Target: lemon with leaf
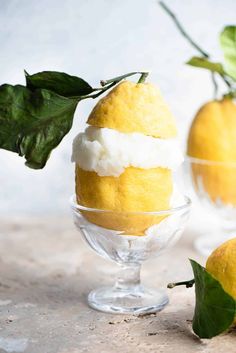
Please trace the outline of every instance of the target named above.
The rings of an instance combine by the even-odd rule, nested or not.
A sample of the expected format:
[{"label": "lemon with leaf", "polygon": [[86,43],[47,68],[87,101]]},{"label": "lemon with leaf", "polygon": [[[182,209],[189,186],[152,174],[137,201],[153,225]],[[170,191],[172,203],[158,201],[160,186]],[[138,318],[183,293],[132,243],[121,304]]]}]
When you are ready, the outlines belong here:
[{"label": "lemon with leaf", "polygon": [[[226,26],[220,34],[219,40],[224,57],[224,63],[216,62],[211,60],[209,53],[193,40],[186,31],[173,12],[160,0],[160,5],[171,17],[177,26],[181,33],[190,44],[201,55],[192,57],[187,63],[188,65],[209,71],[211,76],[214,90],[214,99],[209,101],[201,107],[194,118],[189,131],[187,146],[187,154],[191,158],[191,171],[196,189],[200,192],[204,190],[212,201],[236,206],[236,105],[234,101],[236,97],[236,26]],[[226,92],[219,94],[218,85],[218,80],[222,80],[226,87]]]},{"label": "lemon with leaf", "polygon": [[[79,103],[85,99],[95,99],[109,90],[109,94],[98,102],[88,118],[89,127],[82,139],[82,148],[76,149],[76,188],[77,200],[82,206],[110,211],[109,215],[103,217],[102,213],[86,216],[91,221],[106,228],[117,229],[134,234],[142,235],[149,226],[160,221],[164,217],[142,217],[124,213],[166,210],[170,208],[173,194],[173,184],[172,171],[182,160],[182,155],[178,150],[175,140],[176,128],[174,119],[159,90],[153,84],[144,82],[148,74],[147,72],[133,72],[100,82],[100,87],[94,88],[82,78],[55,71],[44,71],[32,75],[25,71],[26,86],[5,84],[0,86],[0,148],[16,153],[25,158],[27,166],[34,169],[44,168],[52,152],[71,129],[76,108]],[[141,75],[137,83],[123,80],[136,74]]]},{"label": "lemon with leaf", "polygon": [[236,324],[236,272],[235,268],[236,262],[236,238],[234,238],[224,243],[214,250],[207,260],[205,268],[193,260],[190,260],[194,276],[194,280],[172,283],[167,286],[170,288],[174,288],[175,286],[184,285],[188,288],[193,286],[195,283],[195,307],[192,327],[194,332],[201,338],[211,338],[229,330],[232,326]]},{"label": "lemon with leaf", "polygon": [[[131,214],[135,212],[145,212],[165,210],[170,209],[173,190],[173,182],[172,171],[164,159],[168,160],[171,153],[175,159],[176,153],[171,147],[177,133],[175,121],[167,105],[164,101],[158,88],[152,83],[123,81],[119,84],[97,103],[88,118],[89,129],[84,133],[79,134],[74,143],[74,160],[76,164],[76,188],[77,202],[84,206],[114,212],[109,214],[87,212],[86,216],[90,221],[106,228],[124,231],[129,234],[143,235],[146,229],[153,224],[160,222],[163,217]],[[122,171],[115,173],[114,171],[119,163],[123,166]],[[177,153],[177,165],[183,159]],[[126,144],[126,150],[118,145]],[[158,143],[160,149],[155,149]],[[83,159],[83,153],[88,160]],[[147,154],[142,153],[147,149]],[[161,163],[160,158],[164,158]]]},{"label": "lemon with leaf", "polygon": [[212,254],[208,257],[206,265],[206,270],[220,282],[225,291],[229,294],[236,300],[236,238],[233,238],[224,243],[214,250]]},{"label": "lemon with leaf", "polygon": [[218,202],[231,205],[236,207],[236,106],[234,99],[236,92],[235,86],[236,80],[236,26],[227,26],[222,32],[220,36],[220,41],[224,54],[225,60],[225,64],[215,63],[210,62],[208,58],[193,58],[187,63],[193,66],[208,69],[212,72],[215,89],[217,88],[215,75],[223,79],[229,90],[223,96],[207,103],[200,108],[195,117],[189,131],[187,147],[187,154],[192,157],[197,159],[191,164],[193,178],[196,189],[203,188],[213,202]]}]

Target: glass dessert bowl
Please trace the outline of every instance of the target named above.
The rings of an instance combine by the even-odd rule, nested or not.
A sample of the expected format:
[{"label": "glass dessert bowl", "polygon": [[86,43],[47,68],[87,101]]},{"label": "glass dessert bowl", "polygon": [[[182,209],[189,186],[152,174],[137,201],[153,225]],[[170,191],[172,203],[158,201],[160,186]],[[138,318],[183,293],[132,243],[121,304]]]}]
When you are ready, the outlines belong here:
[{"label": "glass dessert bowl", "polygon": [[[142,262],[157,256],[174,244],[178,240],[184,229],[189,214],[191,201],[188,197],[183,197],[183,201],[181,205],[170,209],[157,212],[116,212],[85,207],[76,203],[76,196],[72,196],[70,201],[75,224],[90,247],[101,256],[117,263],[120,267],[120,273],[114,286],[112,287],[104,287],[93,290],[88,296],[88,302],[91,307],[101,311],[113,313],[125,313],[140,314],[157,312],[163,309],[168,302],[168,297],[162,289],[156,290],[143,287],[140,282],[140,271]],[[102,227],[101,224],[106,225],[111,225],[111,219],[115,226],[115,230]],[[93,223],[94,221],[100,225]]]},{"label": "glass dessert bowl", "polygon": [[202,254],[208,256],[214,249],[227,240],[235,236],[236,232],[236,162],[215,162],[191,157],[187,157],[185,162],[187,169],[187,173],[190,177],[191,183],[196,195],[203,206],[216,216],[220,223],[220,228],[218,232],[210,233],[197,238],[194,245],[197,250]]}]

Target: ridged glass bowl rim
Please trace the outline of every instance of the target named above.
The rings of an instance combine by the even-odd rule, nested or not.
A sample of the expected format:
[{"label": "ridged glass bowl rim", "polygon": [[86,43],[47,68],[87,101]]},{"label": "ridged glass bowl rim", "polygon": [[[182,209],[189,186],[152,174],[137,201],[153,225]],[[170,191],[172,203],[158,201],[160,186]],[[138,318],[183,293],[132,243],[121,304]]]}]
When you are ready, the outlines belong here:
[{"label": "ridged glass bowl rim", "polygon": [[230,162],[208,160],[197,158],[186,155],[185,159],[185,163],[186,162],[193,164],[196,164],[210,166],[220,166],[225,167],[236,168],[236,162]]},{"label": "ridged glass bowl rim", "polygon": [[73,194],[70,198],[70,205],[73,210],[73,211],[78,212],[84,211],[94,213],[117,214],[122,216],[123,215],[131,215],[129,216],[136,215],[149,216],[151,215],[160,216],[173,214],[178,212],[181,211],[189,209],[191,205],[191,199],[187,196],[183,195],[183,197],[185,201],[185,203],[179,206],[164,210],[156,211],[144,211],[146,212],[140,211],[119,211],[121,212],[116,211],[100,209],[86,207],[77,203],[75,194]]}]

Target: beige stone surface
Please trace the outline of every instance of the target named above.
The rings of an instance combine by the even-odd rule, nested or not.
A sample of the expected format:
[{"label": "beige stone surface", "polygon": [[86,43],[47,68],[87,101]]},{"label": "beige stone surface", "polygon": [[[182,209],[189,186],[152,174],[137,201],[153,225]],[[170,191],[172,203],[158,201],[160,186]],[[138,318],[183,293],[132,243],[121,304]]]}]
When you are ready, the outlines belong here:
[{"label": "beige stone surface", "polygon": [[[55,217],[46,219],[3,219],[0,224],[0,353],[11,352],[40,353],[74,353],[97,352],[102,353],[163,352],[170,353],[174,352],[189,353],[193,352],[216,353],[225,351],[236,352],[236,335],[234,331],[210,340],[199,340],[192,332],[191,327],[194,305],[194,289],[177,288],[169,290],[170,304],[161,312],[154,315],[140,317],[104,314],[89,308],[86,302],[86,295],[91,289],[101,285],[112,284],[114,280],[114,274],[117,270],[117,265],[99,257],[85,244],[70,218]],[[154,260],[148,262],[143,266],[142,275],[143,282],[154,287],[166,287],[168,282],[192,278],[188,258],[194,258],[204,264],[204,260],[195,253],[192,247],[193,232],[189,229],[185,233],[181,241],[173,249]]]}]

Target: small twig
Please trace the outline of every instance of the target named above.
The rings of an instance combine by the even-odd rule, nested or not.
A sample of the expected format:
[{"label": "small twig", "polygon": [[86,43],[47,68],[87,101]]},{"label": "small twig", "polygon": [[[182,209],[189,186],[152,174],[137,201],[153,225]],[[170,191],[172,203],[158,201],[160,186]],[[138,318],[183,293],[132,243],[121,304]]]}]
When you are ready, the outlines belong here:
[{"label": "small twig", "polygon": [[177,286],[185,285],[187,289],[188,288],[189,288],[193,286],[195,282],[195,279],[191,279],[193,280],[179,282],[175,283],[169,283],[167,286],[167,288],[171,289]]},{"label": "small twig", "polygon": [[140,74],[141,76],[138,82],[139,83],[144,82],[149,73],[150,72],[133,72],[126,74],[107,80],[101,80],[100,82],[102,87],[100,88],[95,88],[94,91],[99,91],[98,93],[92,94],[87,95],[79,97],[70,97],[72,98],[81,100],[90,98],[94,99],[98,97],[108,90],[114,86],[118,83],[125,78],[136,74]]},{"label": "small twig", "polygon": [[99,91],[103,90],[103,87],[96,87],[98,88],[93,88],[93,91]]},{"label": "small twig", "polygon": [[214,91],[213,98],[216,99],[217,97],[218,89],[218,85],[216,80],[215,73],[213,72],[211,72],[213,87],[214,85]]},{"label": "small twig", "polygon": [[111,79],[105,80],[101,80],[100,83],[102,87],[103,85],[103,87],[110,83],[115,81],[118,82],[124,79],[124,78],[132,76],[137,74],[141,74],[141,78],[144,74],[146,78],[149,73],[150,72],[146,72],[142,71],[143,72],[131,72],[127,74],[116,77]]},{"label": "small twig", "polygon": [[163,1],[159,1],[160,6],[166,11],[173,20],[175,24],[183,36],[188,40],[190,44],[206,58],[209,58],[209,54],[198,45],[188,34],[185,30],[176,16],[167,6]]},{"label": "small twig", "polygon": [[102,90],[95,94],[86,95],[81,97],[80,96],[80,100],[91,98],[94,99],[98,97],[104,93],[104,92],[108,90],[114,86],[119,82],[117,81],[115,81],[105,87],[103,88],[102,89]]},{"label": "small twig", "polygon": [[92,95],[89,97],[87,98],[93,98],[93,99],[98,97],[106,91],[108,90],[117,84],[119,81],[115,81],[113,82],[109,85],[104,88],[103,90],[93,95]]},{"label": "small twig", "polygon": [[221,75],[221,79],[222,78],[229,89],[233,89],[232,88],[231,84],[225,76],[221,74],[220,77]]},{"label": "small twig", "polygon": [[[170,16],[179,30],[180,32],[190,44],[191,45],[204,57],[209,59],[210,57],[210,55],[197,44],[189,35],[183,27],[182,25],[176,16],[167,6],[163,1],[159,1],[160,6],[164,9],[166,13]],[[220,75],[220,76],[223,80],[229,89],[231,90],[232,88],[231,84],[225,76],[226,75]],[[214,95],[215,95],[218,89],[217,84],[215,80],[215,78],[212,74],[212,80],[214,88]]]},{"label": "small twig", "polygon": [[139,80],[138,79],[138,83],[144,83],[146,79],[149,74],[149,72],[143,72]]}]

